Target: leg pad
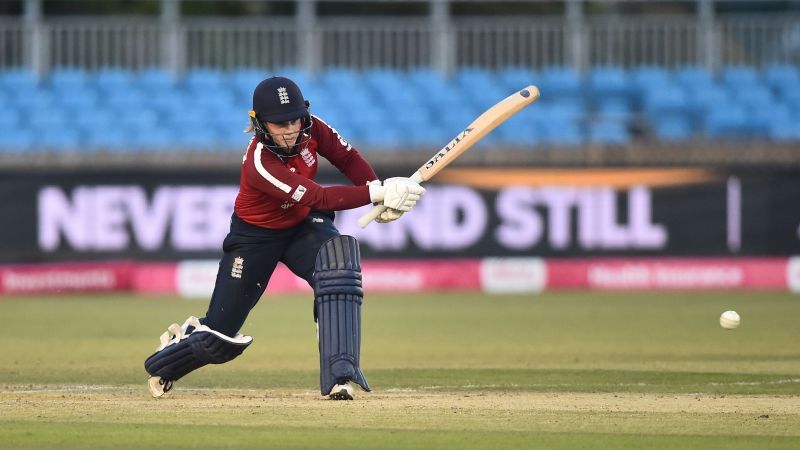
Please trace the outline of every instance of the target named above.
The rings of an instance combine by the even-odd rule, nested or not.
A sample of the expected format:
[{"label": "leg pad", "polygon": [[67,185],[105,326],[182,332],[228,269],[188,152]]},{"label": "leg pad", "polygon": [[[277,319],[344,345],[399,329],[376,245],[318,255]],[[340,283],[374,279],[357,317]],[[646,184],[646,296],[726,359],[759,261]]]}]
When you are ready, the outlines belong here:
[{"label": "leg pad", "polygon": [[236,358],[252,343],[252,337],[239,335],[233,338],[227,336],[198,323],[196,318],[191,317],[181,329],[170,327],[170,331],[177,331],[171,339],[165,340],[162,336],[162,346],[145,361],[145,369],[152,376],[158,376],[165,380],[176,381],[191,372],[208,364],[219,364],[227,362]]},{"label": "leg pad", "polygon": [[349,236],[338,236],[329,240],[322,246],[316,260],[314,277],[315,304],[319,328],[320,366],[320,385],[322,395],[328,395],[335,385],[353,381],[367,391],[371,390],[360,368],[361,308],[363,297],[361,282],[360,253],[357,240]]}]

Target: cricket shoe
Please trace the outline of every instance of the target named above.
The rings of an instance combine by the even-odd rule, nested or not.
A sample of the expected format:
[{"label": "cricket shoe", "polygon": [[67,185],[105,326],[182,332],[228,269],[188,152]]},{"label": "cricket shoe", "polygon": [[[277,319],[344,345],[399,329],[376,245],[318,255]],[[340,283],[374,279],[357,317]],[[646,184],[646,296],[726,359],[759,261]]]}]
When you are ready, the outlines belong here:
[{"label": "cricket shoe", "polygon": [[347,383],[343,384],[338,384],[334,386],[329,395],[330,400],[354,400],[354,389]]},{"label": "cricket shoe", "polygon": [[148,387],[153,398],[160,398],[165,396],[171,392],[174,386],[174,382],[169,380],[165,380],[158,376],[152,376],[148,378]]}]

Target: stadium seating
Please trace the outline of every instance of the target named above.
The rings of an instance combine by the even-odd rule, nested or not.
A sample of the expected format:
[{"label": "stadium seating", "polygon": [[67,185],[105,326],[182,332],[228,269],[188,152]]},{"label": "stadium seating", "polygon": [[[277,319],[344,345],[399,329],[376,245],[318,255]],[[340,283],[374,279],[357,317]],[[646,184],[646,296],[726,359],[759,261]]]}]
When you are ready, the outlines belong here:
[{"label": "stadium seating", "polygon": [[[293,67],[266,70],[246,67],[228,71],[200,68],[176,76],[158,67],[133,72],[112,67],[91,71],[68,67],[54,68],[43,80],[25,69],[11,68],[0,72],[0,152],[25,153],[35,151],[106,151],[111,152],[189,150],[240,152],[248,137],[243,134],[254,85],[273,73],[295,78],[312,104],[312,112],[334,127],[356,147],[366,151],[383,151],[404,147],[435,148],[445,143],[491,105],[525,85],[536,84],[542,92],[541,100],[501,126],[482,143],[483,148],[493,145],[530,149],[590,145],[625,145],[639,138],[681,142],[696,138],[800,142],[800,69],[794,65],[776,64],[761,68],[738,66],[723,67],[715,73],[701,67],[689,66],[670,69],[653,66],[633,67],[602,66],[580,73],[565,67],[508,67],[493,69],[465,66],[448,77],[426,66],[403,71],[380,67],[360,71],[341,67],[328,67],[313,75]],[[56,128],[59,133],[42,133]]]}]

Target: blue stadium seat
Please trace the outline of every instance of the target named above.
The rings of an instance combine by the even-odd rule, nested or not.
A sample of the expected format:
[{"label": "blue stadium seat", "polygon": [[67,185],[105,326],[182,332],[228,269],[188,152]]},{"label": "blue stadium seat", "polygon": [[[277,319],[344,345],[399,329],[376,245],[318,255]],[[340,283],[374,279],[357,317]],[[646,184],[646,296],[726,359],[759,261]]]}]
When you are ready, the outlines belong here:
[{"label": "blue stadium seat", "polygon": [[666,114],[671,115],[680,115],[688,113],[692,108],[689,97],[683,87],[679,84],[665,84],[645,92],[642,99],[642,109],[652,120]]},{"label": "blue stadium seat", "polygon": [[777,93],[780,93],[793,87],[800,87],[800,69],[794,66],[786,64],[774,64],[766,67],[762,73],[762,78],[767,85]]},{"label": "blue stadium seat", "polygon": [[94,108],[98,103],[100,98],[97,89],[92,89],[87,87],[66,91],[58,92],[55,96],[56,103],[66,108],[77,110]]},{"label": "blue stadium seat", "polygon": [[395,110],[387,108],[382,109],[386,112],[386,117],[394,122],[400,130],[411,132],[419,128],[427,128],[432,127],[432,116],[427,108],[417,105],[409,105],[400,110]]},{"label": "blue stadium seat", "polygon": [[551,66],[541,71],[538,86],[542,94],[543,98],[555,98],[568,96],[571,97],[576,97],[583,94],[583,87],[581,79],[577,72],[569,68],[556,66]]},{"label": "blue stadium seat", "polygon": [[624,125],[617,122],[597,122],[589,125],[588,134],[588,140],[593,143],[612,145],[623,145],[629,142],[631,138],[630,133]]},{"label": "blue stadium seat", "polygon": [[397,70],[381,67],[377,67],[366,70],[362,74],[362,78],[366,86],[372,89],[378,96],[382,91],[391,90],[406,90],[408,82],[403,73]]},{"label": "blue stadium seat", "polygon": [[[160,118],[157,112],[151,109],[142,108],[135,110],[127,111],[121,114],[117,115],[114,121],[117,125],[124,127],[134,133],[146,133],[152,128],[159,124],[159,120]],[[192,121],[201,120],[198,118],[193,118]]]},{"label": "blue stadium seat", "polygon": [[653,128],[654,134],[660,140],[671,142],[680,142],[689,140],[693,134],[692,127],[688,118],[675,116],[651,120]]},{"label": "blue stadium seat", "polygon": [[206,94],[215,92],[227,87],[225,82],[226,78],[221,70],[202,68],[196,68],[186,72],[183,78],[183,81],[188,90],[201,94]]},{"label": "blue stadium seat", "polygon": [[425,126],[421,126],[413,129],[405,130],[398,125],[398,131],[402,134],[403,138],[400,145],[413,147],[430,149],[431,151],[441,148],[450,141],[453,137],[448,135],[440,128],[430,123]]},{"label": "blue stadium seat", "polygon": [[253,135],[248,133],[243,133],[246,123],[242,121],[241,123],[229,124],[221,124],[217,127],[219,144],[222,150],[230,150],[236,152],[243,152]]},{"label": "blue stadium seat", "polygon": [[55,95],[49,90],[38,90],[34,91],[28,92],[23,91],[13,92],[12,94],[17,96],[11,100],[11,104],[15,105],[20,111],[24,111],[26,113],[35,113],[40,114],[44,111],[47,111],[57,106],[57,100]]},{"label": "blue stadium seat", "polygon": [[[281,76],[286,77],[292,80],[305,92],[306,87],[316,82],[312,77],[310,73],[304,69],[294,66],[283,66],[275,69],[268,74],[264,78],[271,76]],[[255,88],[254,84],[253,88]]]},{"label": "blue stadium seat", "polygon": [[44,130],[57,129],[63,129],[71,125],[72,115],[69,111],[54,105],[46,110],[38,110],[47,112],[41,113],[30,112],[24,120],[24,123],[34,129]]},{"label": "blue stadium seat", "polygon": [[531,148],[536,146],[541,141],[541,136],[535,114],[531,113],[532,109],[525,109],[513,116],[495,129],[492,133],[499,144],[520,147],[526,147]]},{"label": "blue stadium seat", "polygon": [[471,90],[466,88],[462,88],[462,97],[470,102],[474,107],[476,109],[482,112],[491,107],[498,102],[512,94],[512,92],[507,91],[497,84],[486,86],[479,89]]},{"label": "blue stadium seat", "polygon": [[347,68],[337,67],[328,67],[321,72],[319,79],[323,86],[335,93],[348,94],[363,91],[360,75],[353,70]]},{"label": "blue stadium seat", "polygon": [[430,93],[449,85],[445,77],[439,72],[427,67],[412,68],[408,73],[407,78],[411,86],[424,93]]},{"label": "blue stadium seat", "polygon": [[390,126],[382,128],[366,127],[361,130],[360,137],[360,141],[365,149],[377,151],[399,149],[406,145],[406,138],[402,132]]},{"label": "blue stadium seat", "polygon": [[638,66],[630,71],[631,93],[633,105],[638,108],[642,105],[643,98],[646,93],[656,90],[663,89],[667,86],[672,86],[677,84],[671,73],[662,67],[654,66]]},{"label": "blue stadium seat", "polygon": [[132,72],[124,69],[108,67],[110,68],[103,68],[89,75],[88,82],[90,86],[97,88],[105,92],[126,89],[130,87],[134,82],[134,76]]},{"label": "blue stadium seat", "polygon": [[0,134],[12,131],[18,127],[21,122],[21,118],[20,114],[18,110],[14,108],[0,108]]},{"label": "blue stadium seat", "polygon": [[593,68],[589,73],[587,80],[587,86],[592,99],[596,101],[600,99],[619,98],[626,99],[631,95],[632,91],[629,77],[623,68],[615,66],[602,66]]},{"label": "blue stadium seat", "polygon": [[774,121],[770,123],[770,127],[768,133],[769,138],[775,142],[784,143],[796,143],[800,142],[800,127],[797,126],[797,120],[791,120],[789,121]]},{"label": "blue stadium seat", "polygon": [[134,150],[134,146],[130,141],[131,136],[129,132],[121,127],[112,127],[108,128],[93,128],[89,129],[84,132],[85,139],[83,143],[82,150],[89,152],[99,151],[124,152]]},{"label": "blue stadium seat", "polygon": [[191,91],[187,92],[188,99],[184,104],[188,110],[197,109],[193,114],[204,114],[204,111],[211,109],[212,110],[229,109],[234,103],[234,95],[225,89],[213,89],[203,93],[196,91]]},{"label": "blue stadium seat", "polygon": [[192,99],[187,92],[179,89],[164,89],[158,88],[153,90],[149,91],[149,96],[142,102],[142,106],[152,108],[166,116],[173,116],[184,117],[189,113],[186,106]]},{"label": "blue stadium seat", "polygon": [[132,88],[130,89],[109,92],[104,98],[103,104],[108,108],[114,111],[123,112],[141,109],[145,104],[149,102],[152,98],[147,91]]},{"label": "blue stadium seat", "polygon": [[559,147],[576,147],[582,145],[585,140],[584,134],[576,122],[560,120],[548,120],[539,124],[542,138],[541,140],[542,144]]},{"label": "blue stadium seat", "polygon": [[146,68],[134,75],[134,82],[136,86],[144,88],[145,90],[162,89],[173,89],[177,84],[177,79],[173,74],[163,69],[155,68]]},{"label": "blue stadium seat", "polygon": [[510,94],[529,85],[537,85],[539,75],[532,69],[524,67],[512,67],[500,68],[497,72],[497,76],[502,83],[505,90]]},{"label": "blue stadium seat", "polygon": [[785,90],[781,96],[784,102],[792,108],[800,112],[800,85],[798,86],[793,86],[792,88]]},{"label": "blue stadium seat", "polygon": [[29,151],[34,148],[34,144],[38,133],[33,130],[25,128],[18,128],[10,132],[4,133],[0,133],[0,152],[11,153],[23,153]]},{"label": "blue stadium seat", "polygon": [[745,66],[726,66],[721,69],[720,74],[720,81],[729,88],[734,89],[740,88],[744,86],[754,85],[759,83],[759,75],[753,67]]},{"label": "blue stadium seat", "polygon": [[474,112],[466,108],[458,108],[460,109],[448,110],[437,117],[442,129],[450,136],[454,136],[474,121],[477,116]]},{"label": "blue stadium seat", "polygon": [[173,148],[175,144],[177,132],[165,127],[152,127],[145,133],[136,133],[132,135],[130,139],[131,149],[139,151],[162,151]]},{"label": "blue stadium seat", "polygon": [[[465,92],[471,92],[476,93],[484,89],[498,89],[495,79],[495,75],[488,69],[480,67],[462,67],[453,74],[452,80]],[[501,88],[499,90],[505,90]]]},{"label": "blue stadium seat", "polygon": [[710,70],[697,66],[683,66],[674,71],[674,75],[676,80],[685,88],[689,90],[701,89],[714,84],[714,77]]},{"label": "blue stadium seat", "polygon": [[[754,136],[764,137],[768,136],[773,122],[791,122],[793,118],[792,110],[786,104],[772,103],[767,103],[763,104],[746,106],[749,116],[749,126],[753,131]],[[800,124],[800,120],[796,123]]]},{"label": "blue stadium seat", "polygon": [[202,124],[193,125],[180,130],[176,140],[176,148],[184,150],[213,151],[219,149],[219,142],[221,139],[216,129],[209,127],[202,126]]},{"label": "blue stadium seat", "polygon": [[419,90],[406,87],[398,89],[387,89],[376,93],[375,97],[381,106],[385,108],[391,113],[401,114],[403,110],[422,108],[428,109],[429,107],[427,100],[421,96]]},{"label": "blue stadium seat", "polygon": [[629,102],[623,99],[617,98],[600,100],[595,109],[595,114],[599,119],[607,122],[610,121],[627,123],[633,118],[633,112]]},{"label": "blue stadium seat", "polygon": [[704,118],[704,130],[707,136],[714,138],[734,138],[749,137],[752,131],[750,125],[748,112],[743,106],[732,103],[715,105]]},{"label": "blue stadium seat", "polygon": [[88,82],[88,76],[84,70],[70,67],[56,67],[50,73],[48,83],[55,91],[66,91],[84,88]]},{"label": "blue stadium seat", "polygon": [[587,118],[588,112],[585,102],[579,99],[565,99],[548,104],[547,113],[548,117],[557,120],[565,120],[577,122],[583,121]]},{"label": "blue stadium seat", "polygon": [[27,69],[15,68],[0,71],[0,88],[11,92],[16,91],[21,89],[26,90],[34,90],[38,88],[39,83],[36,75]]},{"label": "blue stadium seat", "polygon": [[[253,91],[258,84],[269,76],[271,76],[269,72],[262,69],[254,68],[241,68],[228,73],[228,82],[234,90],[236,90],[251,96]],[[300,85],[301,89],[305,90],[304,86]]]},{"label": "blue stadium seat", "polygon": [[34,150],[40,150],[58,152],[74,152],[81,149],[82,138],[78,130],[70,128],[61,128],[57,132],[49,133],[47,132],[41,133],[37,136],[36,147]]},{"label": "blue stadium seat", "polygon": [[81,130],[87,131],[93,129],[107,129],[116,126],[117,118],[117,114],[109,110],[98,108],[96,109],[85,109],[76,111],[72,119],[73,126]]},{"label": "blue stadium seat", "polygon": [[725,105],[732,101],[729,91],[717,85],[711,85],[707,86],[700,86],[689,88],[687,95],[687,103],[692,119],[699,122],[710,109],[714,108],[718,105]]},{"label": "blue stadium seat", "polygon": [[739,87],[730,87],[731,94],[731,98],[735,98],[739,102],[748,107],[756,107],[760,105],[769,105],[774,103],[777,100],[771,90],[757,81],[753,84]]}]

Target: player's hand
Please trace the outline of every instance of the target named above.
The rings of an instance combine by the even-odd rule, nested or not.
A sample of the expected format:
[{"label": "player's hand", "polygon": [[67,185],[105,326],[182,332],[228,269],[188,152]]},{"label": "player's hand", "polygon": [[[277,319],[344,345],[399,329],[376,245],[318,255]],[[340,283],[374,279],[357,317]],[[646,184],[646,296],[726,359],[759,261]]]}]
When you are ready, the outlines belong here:
[{"label": "player's hand", "polygon": [[416,204],[420,198],[424,195],[426,191],[422,186],[408,178],[402,177],[395,177],[384,180],[385,195],[384,196],[383,205],[389,208],[405,212],[410,211]]},{"label": "player's hand", "polygon": [[391,222],[400,218],[405,212],[394,209],[389,208],[382,212],[375,220],[378,223],[386,223]]},{"label": "player's hand", "polygon": [[385,180],[382,185],[370,183],[370,197],[373,202],[380,203],[389,208],[404,212],[410,211],[425,192],[424,188],[409,178],[401,177],[395,177]]}]

